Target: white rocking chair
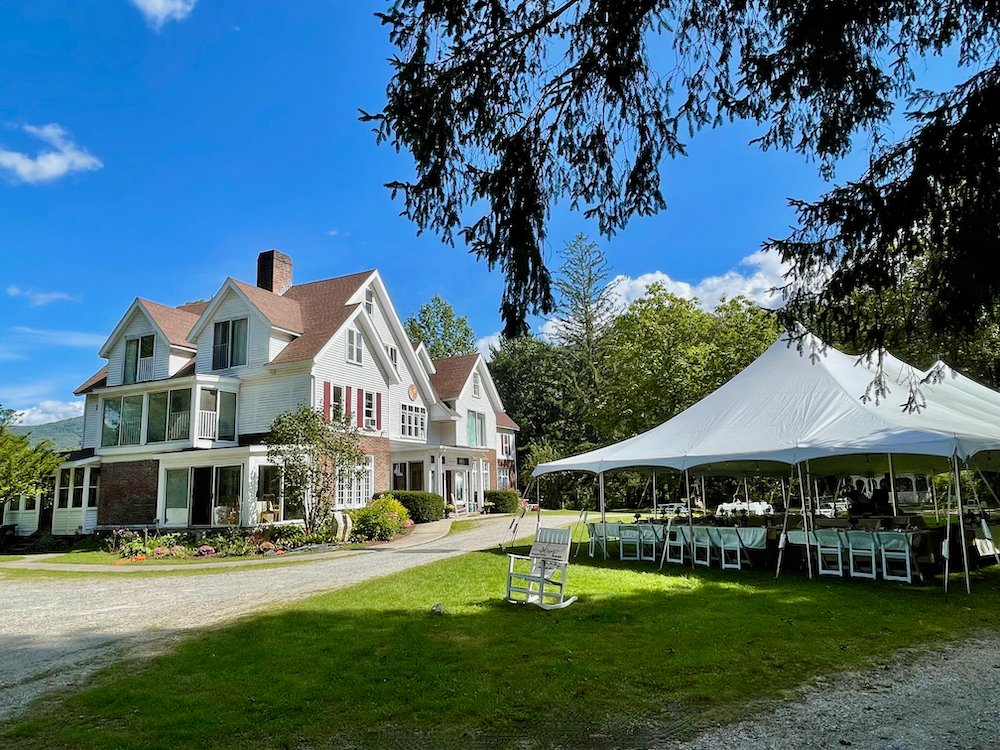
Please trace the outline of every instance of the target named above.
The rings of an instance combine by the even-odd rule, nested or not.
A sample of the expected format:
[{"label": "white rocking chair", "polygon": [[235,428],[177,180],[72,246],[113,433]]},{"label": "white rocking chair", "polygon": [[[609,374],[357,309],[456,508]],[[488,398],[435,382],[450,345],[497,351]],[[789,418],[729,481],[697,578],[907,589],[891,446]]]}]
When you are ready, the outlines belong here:
[{"label": "white rocking chair", "polygon": [[565,599],[565,588],[568,561],[572,542],[570,529],[540,527],[528,556],[509,554],[506,600],[512,603],[531,603],[547,610],[560,609],[568,606],[576,600],[576,596]]}]

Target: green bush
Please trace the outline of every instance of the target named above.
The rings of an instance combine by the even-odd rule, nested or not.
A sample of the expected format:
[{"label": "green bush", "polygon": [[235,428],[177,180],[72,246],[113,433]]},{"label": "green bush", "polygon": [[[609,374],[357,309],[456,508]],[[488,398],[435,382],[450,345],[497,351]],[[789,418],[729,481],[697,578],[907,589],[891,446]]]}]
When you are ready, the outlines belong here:
[{"label": "green bush", "polygon": [[512,513],[517,512],[520,508],[521,502],[521,498],[518,492],[514,490],[487,490],[484,494],[484,501],[487,503],[492,503],[493,512],[498,513]]},{"label": "green bush", "polygon": [[410,523],[409,515],[405,507],[391,495],[386,495],[372,501],[368,506],[350,512],[354,524],[351,539],[356,542],[377,541],[387,541],[404,531]]},{"label": "green bush", "polygon": [[394,491],[378,493],[373,498],[378,499],[385,497],[391,497],[397,500],[405,507],[414,523],[423,523],[440,520],[444,517],[445,510],[444,499],[436,493],[419,491]]}]

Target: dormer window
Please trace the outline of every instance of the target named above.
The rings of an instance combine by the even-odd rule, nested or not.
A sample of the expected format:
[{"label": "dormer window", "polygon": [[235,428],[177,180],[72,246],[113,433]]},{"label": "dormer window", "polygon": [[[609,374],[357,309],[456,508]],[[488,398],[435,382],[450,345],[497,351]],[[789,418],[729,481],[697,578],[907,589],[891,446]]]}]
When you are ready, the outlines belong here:
[{"label": "dormer window", "polygon": [[242,318],[229,321],[220,321],[215,323],[214,328],[213,351],[213,370],[218,370],[245,365],[247,364],[247,352],[248,318]]},{"label": "dormer window", "polygon": [[125,343],[125,359],[122,383],[129,384],[153,380],[153,371],[155,340],[154,335],[147,335],[140,338],[128,339]]},{"label": "dormer window", "polygon": [[348,329],[347,334],[347,352],[346,357],[348,361],[359,365],[363,363],[363,338],[361,332],[354,329]]},{"label": "dormer window", "polygon": [[392,364],[397,373],[399,369],[398,366],[398,350],[396,347],[389,345],[385,345],[386,353]]},{"label": "dormer window", "polygon": [[472,378],[472,393],[473,397],[479,398],[481,395],[481,385],[480,376],[478,372],[474,372]]},{"label": "dormer window", "polygon": [[372,289],[368,288],[365,292],[365,309],[369,315],[374,315],[374,293]]}]

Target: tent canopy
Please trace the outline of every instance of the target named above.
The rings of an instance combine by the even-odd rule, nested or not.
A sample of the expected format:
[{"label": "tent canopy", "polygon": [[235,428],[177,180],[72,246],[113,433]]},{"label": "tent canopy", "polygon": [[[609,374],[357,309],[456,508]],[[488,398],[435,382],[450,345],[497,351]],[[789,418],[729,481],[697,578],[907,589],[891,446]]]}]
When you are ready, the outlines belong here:
[{"label": "tent canopy", "polygon": [[[1000,436],[1000,394],[938,363],[928,371],[918,370],[887,353],[882,360],[886,395],[876,400],[869,387],[878,375],[875,364],[827,347],[808,335],[798,347],[785,335],[745,369],[713,393],[661,425],[618,443],[537,466],[532,476],[562,471],[603,472],[620,468],[661,467],[717,474],[786,474],[789,466],[809,460],[822,473],[872,473],[883,469],[886,454],[892,454],[895,471],[945,471],[952,456],[964,460],[978,454],[1000,463]],[[921,397],[918,409],[903,409],[916,382]],[[941,378],[926,378],[933,371]]]}]

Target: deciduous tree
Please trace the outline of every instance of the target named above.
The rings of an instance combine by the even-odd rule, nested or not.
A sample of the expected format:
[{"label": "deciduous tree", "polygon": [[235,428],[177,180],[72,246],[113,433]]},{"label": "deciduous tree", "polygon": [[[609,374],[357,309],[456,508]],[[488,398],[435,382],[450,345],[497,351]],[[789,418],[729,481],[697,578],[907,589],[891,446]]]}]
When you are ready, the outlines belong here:
[{"label": "deciduous tree", "polygon": [[42,490],[46,479],[50,477],[62,461],[62,457],[51,449],[52,444],[48,441],[43,441],[32,447],[28,436],[14,435],[7,429],[15,422],[16,414],[13,410],[5,409],[0,404],[0,506],[23,495],[33,495]]},{"label": "deciduous tree", "polygon": [[436,293],[428,303],[421,306],[416,315],[409,316],[404,324],[411,339],[423,342],[432,358],[438,358],[472,354],[476,352],[476,337],[465,316],[457,316],[451,305]]}]

